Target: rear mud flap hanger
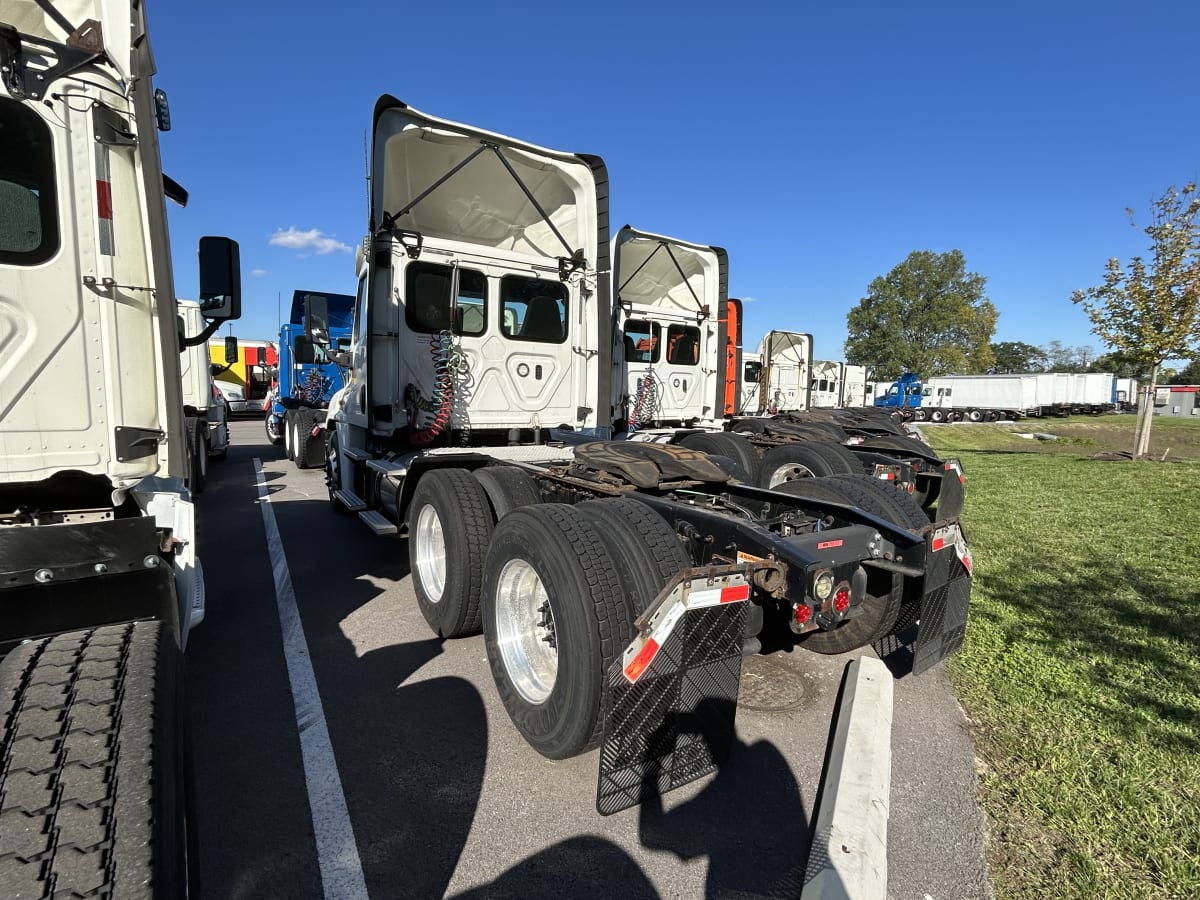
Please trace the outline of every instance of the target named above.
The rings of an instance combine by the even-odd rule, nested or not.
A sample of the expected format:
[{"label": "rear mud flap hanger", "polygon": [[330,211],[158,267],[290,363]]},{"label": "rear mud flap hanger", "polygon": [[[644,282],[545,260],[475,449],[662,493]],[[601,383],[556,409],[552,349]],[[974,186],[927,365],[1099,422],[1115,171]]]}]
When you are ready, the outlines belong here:
[{"label": "rear mud flap hanger", "polygon": [[573,250],[570,245],[530,190],[494,142],[480,140],[480,146],[463,160],[455,165],[403,207],[392,213],[385,212],[382,220],[375,232],[376,236],[395,231],[410,258],[419,258],[424,238],[419,232],[395,229],[396,222],[408,213],[436,190],[477,158],[489,150],[493,152],[540,216],[566,250],[568,255],[557,257],[560,279],[566,281],[573,272],[585,270],[587,261],[583,249]]}]

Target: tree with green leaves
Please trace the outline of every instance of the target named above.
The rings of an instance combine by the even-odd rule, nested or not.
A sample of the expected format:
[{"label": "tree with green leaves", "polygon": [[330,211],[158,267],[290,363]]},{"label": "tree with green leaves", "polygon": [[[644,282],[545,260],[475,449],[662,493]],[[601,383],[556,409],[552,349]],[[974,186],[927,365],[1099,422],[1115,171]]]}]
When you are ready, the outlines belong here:
[{"label": "tree with green leaves", "polygon": [[[1200,200],[1195,183],[1189,183],[1177,191],[1173,186],[1152,203],[1150,224],[1142,229],[1150,239],[1149,258],[1134,256],[1124,268],[1116,257],[1108,259],[1103,284],[1073,292],[1072,301],[1083,306],[1093,324],[1093,330],[1105,344],[1150,370],[1150,382],[1140,397],[1133,458],[1143,458],[1148,451],[1153,409],[1151,401],[1164,360],[1200,356]],[[1132,225],[1137,228],[1131,208],[1126,210]]]},{"label": "tree with green leaves", "polygon": [[985,292],[986,278],[966,271],[963,253],[957,249],[944,253],[915,251],[885,276],[875,278],[868,287],[867,295],[848,313],[848,338],[844,346],[847,362],[872,368],[878,380],[893,379],[907,371],[920,373],[924,377],[952,373],[984,373],[994,365],[991,343],[998,314]]},{"label": "tree with green leaves", "polygon": [[1170,383],[1178,385],[1195,385],[1200,384],[1200,356],[1190,360],[1185,367],[1179,371],[1170,379]]},{"label": "tree with green leaves", "polygon": [[1047,355],[1046,351],[1040,347],[1017,341],[992,343],[991,347],[994,359],[992,370],[994,374],[1021,374],[1045,371]]},{"label": "tree with green leaves", "polygon": [[1113,351],[1096,358],[1090,367],[1092,372],[1111,373],[1122,378],[1132,378],[1139,381],[1144,381],[1148,380],[1150,372],[1143,362],[1132,358],[1127,354],[1121,351]]}]

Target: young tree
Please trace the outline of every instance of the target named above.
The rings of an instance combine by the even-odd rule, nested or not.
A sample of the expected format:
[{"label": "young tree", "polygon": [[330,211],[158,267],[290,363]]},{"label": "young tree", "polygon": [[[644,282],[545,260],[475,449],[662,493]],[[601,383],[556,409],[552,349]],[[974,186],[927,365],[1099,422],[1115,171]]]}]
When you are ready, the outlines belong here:
[{"label": "young tree", "polygon": [[966,271],[963,254],[958,250],[940,254],[929,251],[915,251],[885,276],[873,279],[866,295],[848,315],[848,337],[845,348],[847,362],[873,368],[879,380],[893,379],[906,371],[918,372],[924,377],[948,373],[985,373],[994,363],[990,341],[994,333],[998,312],[985,294],[985,277]]},{"label": "young tree", "polygon": [[[1173,186],[1152,203],[1151,222],[1142,230],[1150,237],[1149,260],[1135,255],[1124,269],[1115,257],[1108,261],[1103,284],[1072,293],[1072,302],[1082,304],[1093,324],[1093,330],[1105,344],[1150,370],[1150,383],[1140,398],[1133,457],[1142,458],[1148,450],[1153,410],[1151,399],[1164,361],[1173,358],[1189,358],[1200,354],[1200,199],[1192,182],[1177,191]],[[1133,210],[1126,210],[1133,227]]]}]

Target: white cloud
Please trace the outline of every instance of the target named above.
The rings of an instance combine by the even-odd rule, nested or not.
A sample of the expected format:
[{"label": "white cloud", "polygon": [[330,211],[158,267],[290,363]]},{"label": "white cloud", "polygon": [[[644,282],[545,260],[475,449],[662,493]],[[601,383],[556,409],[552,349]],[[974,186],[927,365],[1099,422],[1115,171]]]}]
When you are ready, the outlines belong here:
[{"label": "white cloud", "polygon": [[336,252],[352,253],[354,249],[349,245],[339,241],[316,229],[301,231],[292,226],[287,229],[279,229],[269,238],[269,245],[298,250],[309,250],[319,255],[325,255]]},{"label": "white cloud", "polygon": [[270,273],[266,269],[256,268],[251,270],[252,277],[259,278],[263,277]]},{"label": "white cloud", "polygon": [[741,301],[744,303],[750,303],[755,302],[755,298],[751,296],[741,297]]}]

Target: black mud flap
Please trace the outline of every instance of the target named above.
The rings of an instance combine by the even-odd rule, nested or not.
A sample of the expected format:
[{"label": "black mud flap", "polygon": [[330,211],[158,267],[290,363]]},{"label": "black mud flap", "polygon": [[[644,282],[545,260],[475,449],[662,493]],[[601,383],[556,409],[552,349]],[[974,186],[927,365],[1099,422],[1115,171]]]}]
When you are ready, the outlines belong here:
[{"label": "black mud flap", "polygon": [[740,679],[745,622],[749,607],[749,586],[743,574],[695,578],[689,572],[673,581],[633,643],[608,672],[603,703],[603,729],[597,793],[597,811],[606,816],[639,804],[646,797],[663,794],[712,772],[729,757],[733,744],[735,715]]},{"label": "black mud flap", "polygon": [[926,564],[921,597],[915,601],[906,603],[891,633],[873,644],[875,651],[896,676],[922,673],[959,649],[965,637],[973,560],[961,527],[954,523],[933,528],[926,537]]},{"label": "black mud flap", "polygon": [[954,458],[943,462],[940,488],[938,496],[936,515],[937,519],[944,521],[958,518],[962,513],[965,497],[964,487],[965,479],[961,463],[958,459]]}]

